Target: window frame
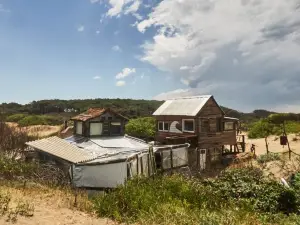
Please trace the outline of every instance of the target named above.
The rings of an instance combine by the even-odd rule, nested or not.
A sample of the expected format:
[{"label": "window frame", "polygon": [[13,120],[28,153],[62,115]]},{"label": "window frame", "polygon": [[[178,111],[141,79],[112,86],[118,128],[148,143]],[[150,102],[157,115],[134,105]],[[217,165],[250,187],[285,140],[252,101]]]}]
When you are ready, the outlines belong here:
[{"label": "window frame", "polygon": [[[224,131],[234,131],[235,129],[235,122],[231,121],[224,121],[223,126]],[[232,125],[232,129],[226,129],[225,123],[226,124],[227,123],[231,123]]]},{"label": "window frame", "polygon": [[[182,119],[182,131],[184,132],[191,133],[195,133],[195,119]],[[185,121],[192,121],[193,123],[193,131],[187,130],[185,130]]]},{"label": "window frame", "polygon": [[[169,132],[170,128],[170,123],[168,122],[162,121],[158,121],[158,131],[163,132]],[[162,129],[163,127],[162,131],[159,126],[160,123],[162,123]],[[166,131],[165,127],[165,124],[168,124],[168,128]]]}]

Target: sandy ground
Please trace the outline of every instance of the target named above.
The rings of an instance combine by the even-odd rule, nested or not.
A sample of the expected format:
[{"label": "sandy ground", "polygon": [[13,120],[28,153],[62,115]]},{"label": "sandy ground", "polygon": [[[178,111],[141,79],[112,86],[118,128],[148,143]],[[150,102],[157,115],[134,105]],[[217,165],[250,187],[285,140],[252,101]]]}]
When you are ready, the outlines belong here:
[{"label": "sandy ground", "polygon": [[[246,146],[246,151],[249,152],[252,144],[256,145],[255,150],[257,155],[267,154],[266,153],[266,149],[265,140],[264,138],[256,139],[248,139],[247,135],[245,138]],[[277,153],[284,152],[288,151],[288,146],[281,146],[279,137],[275,136],[270,136],[269,138],[268,136],[269,150],[271,152],[275,152]],[[296,153],[300,154],[300,136],[296,136],[295,134],[291,134],[287,136],[290,144],[291,150],[295,152]],[[294,141],[293,139],[295,138],[299,139],[298,141]]]},{"label": "sandy ground", "polygon": [[[24,217],[19,215],[15,224],[20,225],[72,225],[95,225],[117,224],[109,220],[102,218],[98,218],[90,213],[84,212],[77,209],[73,208],[74,198],[71,193],[59,190],[55,190],[43,187],[39,189],[35,188],[28,188],[24,190],[10,187],[1,187],[1,191],[9,192],[12,197],[12,205],[16,202],[22,200],[34,205],[34,215],[31,217]],[[83,208],[88,207],[83,204],[88,204],[86,198],[83,197],[78,200],[79,207]],[[7,222],[7,215],[3,215],[5,216],[0,217],[0,224],[12,224],[12,222]]]}]

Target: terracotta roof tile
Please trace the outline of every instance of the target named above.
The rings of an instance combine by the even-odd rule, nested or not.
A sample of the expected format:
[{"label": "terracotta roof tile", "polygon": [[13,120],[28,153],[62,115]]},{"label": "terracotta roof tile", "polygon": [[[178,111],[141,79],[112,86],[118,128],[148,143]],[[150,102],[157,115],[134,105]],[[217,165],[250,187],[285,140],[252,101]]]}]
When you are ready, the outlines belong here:
[{"label": "terracotta roof tile", "polygon": [[72,118],[72,120],[76,120],[85,121],[89,119],[91,119],[102,115],[107,109],[103,108],[91,108],[89,109],[85,112],[78,115]]}]

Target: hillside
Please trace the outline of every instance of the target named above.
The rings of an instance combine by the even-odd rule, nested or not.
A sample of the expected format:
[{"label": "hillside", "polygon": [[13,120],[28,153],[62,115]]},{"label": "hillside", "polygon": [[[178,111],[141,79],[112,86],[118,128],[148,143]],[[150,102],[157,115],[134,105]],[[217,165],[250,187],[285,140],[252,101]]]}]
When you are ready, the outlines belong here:
[{"label": "hillside", "polygon": [[[36,115],[45,114],[61,114],[59,115],[67,118],[84,111],[91,107],[107,107],[111,108],[124,115],[130,118],[134,118],[144,116],[150,116],[162,103],[162,101],[150,100],[119,99],[99,99],[85,99],[63,100],[58,99],[34,101],[28,104],[8,103],[4,103],[0,104],[0,112],[5,115],[9,115],[18,113],[33,114],[38,114]],[[239,118],[242,122],[251,122],[259,119],[264,118],[276,112],[273,112],[261,109],[255,110],[250,113],[246,113],[240,112],[236,110],[221,106],[223,110],[227,116]],[[291,114],[294,116],[300,117],[300,114]]]}]

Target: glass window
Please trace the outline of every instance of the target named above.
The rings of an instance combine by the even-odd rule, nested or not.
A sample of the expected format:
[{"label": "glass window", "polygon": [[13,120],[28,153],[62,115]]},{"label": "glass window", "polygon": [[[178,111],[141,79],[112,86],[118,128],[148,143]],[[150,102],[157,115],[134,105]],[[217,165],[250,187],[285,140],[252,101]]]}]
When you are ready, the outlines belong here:
[{"label": "glass window", "polygon": [[234,130],[234,122],[225,122],[224,125],[224,130],[228,130],[226,131],[230,130]]},{"label": "glass window", "polygon": [[163,131],[164,126],[163,122],[159,122],[158,125],[158,129],[159,131]]},{"label": "glass window", "polygon": [[121,135],[121,123],[119,122],[111,122],[110,131],[112,136],[113,135]]},{"label": "glass window", "polygon": [[183,125],[184,131],[190,132],[194,132],[194,120],[183,120]]},{"label": "glass window", "polygon": [[164,131],[169,131],[169,123],[164,122]]}]

